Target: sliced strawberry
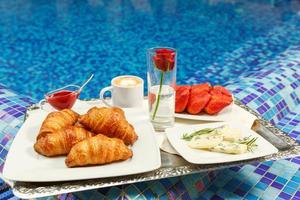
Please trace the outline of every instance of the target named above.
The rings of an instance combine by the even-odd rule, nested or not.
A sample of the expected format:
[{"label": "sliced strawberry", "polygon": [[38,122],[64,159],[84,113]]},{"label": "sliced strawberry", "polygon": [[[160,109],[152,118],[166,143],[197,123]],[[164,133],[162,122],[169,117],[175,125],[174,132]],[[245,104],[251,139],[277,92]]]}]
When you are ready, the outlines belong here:
[{"label": "sliced strawberry", "polygon": [[217,85],[218,86],[214,86],[211,92],[211,94],[221,94],[225,95],[229,97],[232,97],[232,95],[225,87]]},{"label": "sliced strawberry", "polygon": [[208,114],[212,115],[217,113],[219,112],[227,106],[231,104],[232,100],[232,98],[222,94],[213,94],[210,100],[204,109],[204,111]]},{"label": "sliced strawberry", "polygon": [[209,101],[211,97],[211,96],[208,91],[203,90],[201,91],[193,89],[193,87],[192,87],[189,101],[187,107],[187,112],[191,114],[196,114],[200,113],[205,106],[206,106]]},{"label": "sliced strawberry", "polygon": [[176,86],[175,88],[176,92],[175,105],[175,112],[179,113],[184,111],[188,103],[190,95],[190,86]]},{"label": "sliced strawberry", "polygon": [[208,83],[205,83],[201,84],[193,85],[192,88],[194,91],[199,91],[200,92],[201,91],[205,91],[209,92],[211,89],[211,85]]}]

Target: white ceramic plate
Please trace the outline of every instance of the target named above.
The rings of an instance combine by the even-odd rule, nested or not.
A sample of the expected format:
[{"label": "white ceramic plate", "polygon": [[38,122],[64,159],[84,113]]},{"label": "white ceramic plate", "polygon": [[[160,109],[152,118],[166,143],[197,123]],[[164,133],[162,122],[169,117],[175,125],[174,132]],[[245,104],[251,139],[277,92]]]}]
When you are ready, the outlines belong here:
[{"label": "white ceramic plate", "polygon": [[[33,148],[33,145],[42,122],[46,118],[47,112],[40,110],[31,111],[28,118],[22,126],[13,142],[7,157],[4,168],[4,177],[10,180],[18,181],[35,182],[61,181],[87,179],[120,176],[141,173],[154,170],[160,167],[161,165],[160,151],[155,139],[155,133],[151,124],[147,118],[147,114],[140,110],[136,109],[124,109],[126,115],[128,120],[134,127],[139,137],[132,147],[133,153],[133,158],[126,161],[113,163],[100,166],[96,166],[73,168],[67,168],[64,162],[65,160],[65,156],[50,158],[45,157],[35,152]],[[73,110],[83,113],[93,105],[86,104],[79,101]]]},{"label": "white ceramic plate", "polygon": [[211,121],[227,121],[232,116],[233,110],[233,105],[234,105],[233,103],[231,104],[223,109],[223,110],[218,113],[214,115],[209,115],[205,113],[202,113],[194,115],[186,113],[175,113],[175,117],[177,118],[188,119],[194,120]]},{"label": "white ceramic plate", "polygon": [[[191,163],[198,164],[210,164],[230,162],[251,159],[273,154],[278,152],[277,148],[276,148],[266,140],[255,132],[249,129],[241,124],[235,123],[230,123],[218,122],[220,123],[200,124],[202,125],[185,126],[173,128],[166,129],[167,136],[171,144],[184,159]],[[188,146],[187,142],[181,139],[182,135],[185,133],[190,133],[200,129],[207,128],[213,128],[217,127],[226,124],[232,127],[240,129],[244,133],[243,137],[251,136],[258,137],[257,142],[256,140],[257,148],[253,152],[249,152],[242,154],[232,155],[234,154],[227,154],[223,153],[211,152],[203,150],[193,149]]]}]

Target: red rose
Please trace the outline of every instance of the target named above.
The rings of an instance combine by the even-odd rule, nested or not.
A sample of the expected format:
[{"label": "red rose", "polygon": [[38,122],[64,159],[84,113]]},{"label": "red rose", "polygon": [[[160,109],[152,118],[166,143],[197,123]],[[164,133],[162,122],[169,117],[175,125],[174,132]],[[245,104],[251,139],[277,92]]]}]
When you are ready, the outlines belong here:
[{"label": "red rose", "polygon": [[159,69],[163,71],[169,71],[173,69],[175,61],[174,62],[175,56],[175,51],[173,50],[163,48],[161,49],[157,49],[155,52],[155,54],[152,59],[153,59],[155,66]]}]

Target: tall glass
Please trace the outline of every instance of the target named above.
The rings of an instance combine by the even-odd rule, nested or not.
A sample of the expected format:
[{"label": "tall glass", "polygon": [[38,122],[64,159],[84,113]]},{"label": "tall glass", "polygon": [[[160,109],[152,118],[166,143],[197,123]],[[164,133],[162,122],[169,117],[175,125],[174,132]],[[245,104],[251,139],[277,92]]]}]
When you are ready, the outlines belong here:
[{"label": "tall glass", "polygon": [[150,119],[156,131],[164,131],[166,128],[174,126],[175,114],[175,90],[174,90],[176,83],[176,69],[177,52],[175,49],[167,47],[157,47],[148,49],[147,54],[147,65],[148,95],[149,109]]}]

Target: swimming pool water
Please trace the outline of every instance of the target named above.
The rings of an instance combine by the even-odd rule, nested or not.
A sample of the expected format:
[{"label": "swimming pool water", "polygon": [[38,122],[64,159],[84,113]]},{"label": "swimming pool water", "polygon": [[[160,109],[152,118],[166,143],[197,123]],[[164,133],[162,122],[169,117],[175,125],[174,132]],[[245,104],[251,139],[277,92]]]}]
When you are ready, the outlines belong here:
[{"label": "swimming pool water", "polygon": [[287,49],[291,45],[300,44],[300,19],[299,14],[300,2],[295,0],[282,1],[240,0],[154,0],[150,1],[130,0],[126,1],[116,0],[64,0],[58,1],[40,0],[8,1],[0,0],[0,83],[12,89],[36,99],[41,99],[44,93],[70,83],[80,83],[92,73],[96,75],[82,94],[82,98],[97,97],[100,89],[109,84],[112,77],[123,74],[134,74],[146,79],[146,49],[155,46],[170,46],[178,49],[178,68],[177,83],[189,83],[203,81],[208,81],[221,84],[238,79],[241,74],[260,69],[260,64],[273,58]]}]

